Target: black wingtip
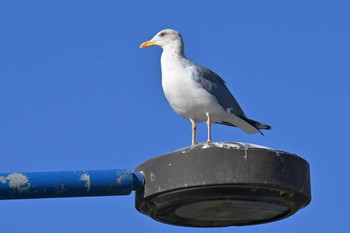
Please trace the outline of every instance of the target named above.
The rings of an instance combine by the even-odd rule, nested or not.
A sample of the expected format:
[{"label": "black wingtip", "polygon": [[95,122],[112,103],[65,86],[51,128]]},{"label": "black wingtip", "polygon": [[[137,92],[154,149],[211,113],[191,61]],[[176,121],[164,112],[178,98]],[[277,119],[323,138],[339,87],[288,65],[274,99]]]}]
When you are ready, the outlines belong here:
[{"label": "black wingtip", "polygon": [[261,128],[267,130],[271,130],[273,128],[271,126],[267,125],[266,124],[266,128]]},{"label": "black wingtip", "polygon": [[254,120],[247,118],[245,120],[257,129],[262,136],[265,136],[263,132],[260,130],[271,130],[272,127],[270,125],[264,124]]},{"label": "black wingtip", "polygon": [[263,136],[265,136],[263,132],[259,129],[258,128],[259,133]]}]

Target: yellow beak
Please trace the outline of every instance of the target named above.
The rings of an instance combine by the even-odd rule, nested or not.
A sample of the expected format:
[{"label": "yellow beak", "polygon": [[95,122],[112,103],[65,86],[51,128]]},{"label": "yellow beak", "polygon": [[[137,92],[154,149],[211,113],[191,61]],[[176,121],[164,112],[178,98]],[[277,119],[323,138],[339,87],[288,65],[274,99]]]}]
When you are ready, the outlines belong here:
[{"label": "yellow beak", "polygon": [[155,46],[155,41],[150,40],[148,41],[143,42],[140,46],[140,48],[147,48],[151,46]]}]

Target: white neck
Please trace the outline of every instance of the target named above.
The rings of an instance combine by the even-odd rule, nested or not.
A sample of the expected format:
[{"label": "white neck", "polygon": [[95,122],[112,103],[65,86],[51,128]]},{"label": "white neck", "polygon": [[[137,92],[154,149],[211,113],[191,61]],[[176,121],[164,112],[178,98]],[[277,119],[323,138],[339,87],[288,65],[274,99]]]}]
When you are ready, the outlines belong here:
[{"label": "white neck", "polygon": [[176,54],[182,56],[184,56],[184,48],[183,41],[181,40],[176,40],[162,46],[163,52]]}]

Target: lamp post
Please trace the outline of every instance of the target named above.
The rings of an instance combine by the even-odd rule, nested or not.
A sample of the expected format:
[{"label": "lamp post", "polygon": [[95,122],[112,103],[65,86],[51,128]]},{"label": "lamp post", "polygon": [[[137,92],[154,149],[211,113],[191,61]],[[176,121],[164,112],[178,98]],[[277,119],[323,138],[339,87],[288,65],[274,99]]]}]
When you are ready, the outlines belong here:
[{"label": "lamp post", "polygon": [[136,168],[134,173],[128,170],[98,170],[78,171],[11,173],[0,174],[0,199],[17,199],[38,198],[128,195],[135,190],[135,205],[137,210],[160,222],[175,225],[197,227],[217,227],[250,225],[270,222],[289,217],[309,204],[311,200],[310,179],[310,170],[308,162],[294,154],[246,143],[206,143],[184,148],[168,154],[156,157],[145,162]]}]

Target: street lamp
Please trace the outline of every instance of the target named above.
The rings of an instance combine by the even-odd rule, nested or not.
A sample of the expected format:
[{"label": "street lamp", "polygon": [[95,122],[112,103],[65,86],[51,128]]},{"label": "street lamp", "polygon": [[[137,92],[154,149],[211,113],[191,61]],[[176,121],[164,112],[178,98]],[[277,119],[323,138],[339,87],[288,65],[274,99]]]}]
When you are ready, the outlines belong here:
[{"label": "street lamp", "polygon": [[0,174],[0,199],[48,198],[53,197],[72,197],[95,196],[127,195],[136,190],[135,199],[136,209],[156,220],[167,224],[196,227],[216,227],[250,225],[270,222],[289,217],[310,203],[311,199],[309,163],[295,154],[246,143],[205,143],[184,148],[168,154],[156,157],[145,162],[136,168],[134,173],[128,170],[102,170],[51,172],[15,173]]}]

